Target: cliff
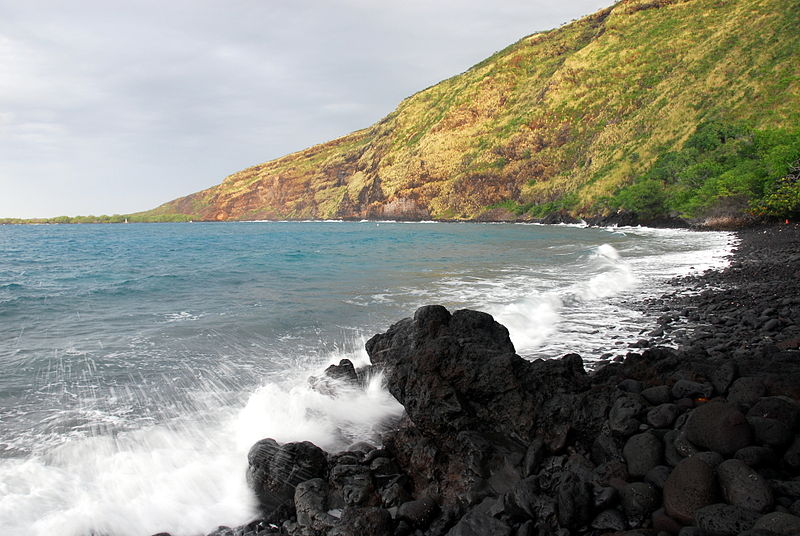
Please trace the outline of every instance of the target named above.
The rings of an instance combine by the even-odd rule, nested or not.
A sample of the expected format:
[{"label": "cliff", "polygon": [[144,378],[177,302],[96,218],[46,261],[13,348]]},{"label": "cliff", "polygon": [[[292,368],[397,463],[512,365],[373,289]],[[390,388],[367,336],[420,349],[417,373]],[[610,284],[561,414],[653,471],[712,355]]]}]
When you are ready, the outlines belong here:
[{"label": "cliff", "polygon": [[245,219],[501,219],[528,218],[561,209],[575,215],[597,214],[617,208],[607,200],[645,174],[664,153],[680,150],[701,124],[713,120],[761,130],[800,125],[800,34],[797,30],[798,0],[625,0],[558,29],[528,36],[464,72],[407,98],[388,116],[364,130],[231,174],[219,185],[161,205],[154,210],[134,215],[138,219],[240,220]]}]

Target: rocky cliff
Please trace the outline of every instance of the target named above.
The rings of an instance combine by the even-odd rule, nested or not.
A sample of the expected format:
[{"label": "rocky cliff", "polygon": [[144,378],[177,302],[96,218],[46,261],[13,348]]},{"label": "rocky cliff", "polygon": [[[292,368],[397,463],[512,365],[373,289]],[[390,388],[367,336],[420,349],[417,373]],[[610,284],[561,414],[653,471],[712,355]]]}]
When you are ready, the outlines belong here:
[{"label": "rocky cliff", "polygon": [[230,175],[219,185],[170,202],[137,217],[159,219],[177,215],[206,220],[340,218],[413,219],[507,219],[542,214],[544,210],[566,210],[574,215],[595,214],[609,209],[604,200],[641,175],[665,152],[679,149],[700,124],[711,119],[735,122],[757,129],[800,125],[800,74],[797,69],[800,44],[797,20],[798,0],[624,0],[608,8],[551,31],[530,35],[462,73],[413,95],[377,124],[343,137]]}]

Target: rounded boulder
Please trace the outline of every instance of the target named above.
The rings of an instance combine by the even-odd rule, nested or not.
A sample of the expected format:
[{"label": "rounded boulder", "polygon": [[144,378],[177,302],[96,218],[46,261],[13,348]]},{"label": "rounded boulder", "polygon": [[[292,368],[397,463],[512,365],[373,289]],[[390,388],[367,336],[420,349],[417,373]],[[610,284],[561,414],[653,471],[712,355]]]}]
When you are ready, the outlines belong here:
[{"label": "rounded boulder", "polygon": [[663,492],[664,507],[669,516],[683,523],[691,523],[695,514],[699,509],[716,502],[718,496],[714,469],[699,457],[691,457],[683,460],[676,466],[665,482]]},{"label": "rounded boulder", "polygon": [[652,433],[643,433],[632,436],[626,443],[623,449],[623,455],[627,464],[629,474],[634,477],[642,477],[652,468],[660,464],[663,458],[664,448],[663,442]]},{"label": "rounded boulder", "polygon": [[744,415],[733,405],[725,402],[715,401],[704,404],[697,408],[690,414],[685,427],[687,438],[694,445],[726,455],[731,455],[740,449],[752,444],[752,431]]},{"label": "rounded boulder", "polygon": [[766,512],[773,504],[774,500],[772,491],[766,480],[756,471],[740,460],[736,459],[730,459],[721,463],[717,468],[718,481],[725,500],[730,504],[759,512]]}]

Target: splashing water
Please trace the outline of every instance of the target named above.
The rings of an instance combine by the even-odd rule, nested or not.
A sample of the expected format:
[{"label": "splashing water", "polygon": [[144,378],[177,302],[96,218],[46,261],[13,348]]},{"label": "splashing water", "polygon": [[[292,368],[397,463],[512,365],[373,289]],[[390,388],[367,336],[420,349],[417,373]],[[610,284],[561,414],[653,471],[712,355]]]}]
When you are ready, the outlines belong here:
[{"label": "splashing water", "polygon": [[625,301],[661,292],[668,277],[721,264],[732,243],[729,234],[639,229],[586,229],[558,226],[363,223],[265,223],[169,225],[0,227],[0,441],[0,525],[7,534],[145,536],[166,530],[176,536],[205,534],[221,524],[238,526],[256,516],[255,503],[245,483],[246,454],[253,442],[268,436],[280,441],[309,440],[332,452],[359,440],[375,441],[383,424],[399,416],[402,408],[384,389],[377,373],[361,388],[338,386],[334,397],[312,390],[307,379],[344,357],[365,366],[364,339],[429,303],[486,310],[508,327],[518,353],[531,359],[579,352],[589,361],[637,336],[647,320]]}]

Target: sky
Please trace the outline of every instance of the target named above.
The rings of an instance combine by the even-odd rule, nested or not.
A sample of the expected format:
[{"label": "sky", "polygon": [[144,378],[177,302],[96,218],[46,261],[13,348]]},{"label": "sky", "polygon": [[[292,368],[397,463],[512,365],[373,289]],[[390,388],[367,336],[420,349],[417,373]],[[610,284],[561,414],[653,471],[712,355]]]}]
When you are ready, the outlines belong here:
[{"label": "sky", "polygon": [[22,218],[130,213],[150,209],[170,200],[217,184],[232,173],[368,126],[391,112],[407,96],[461,72],[526,35],[550,29],[611,4],[611,0],[497,0],[224,0],[0,0],[0,217]]}]

